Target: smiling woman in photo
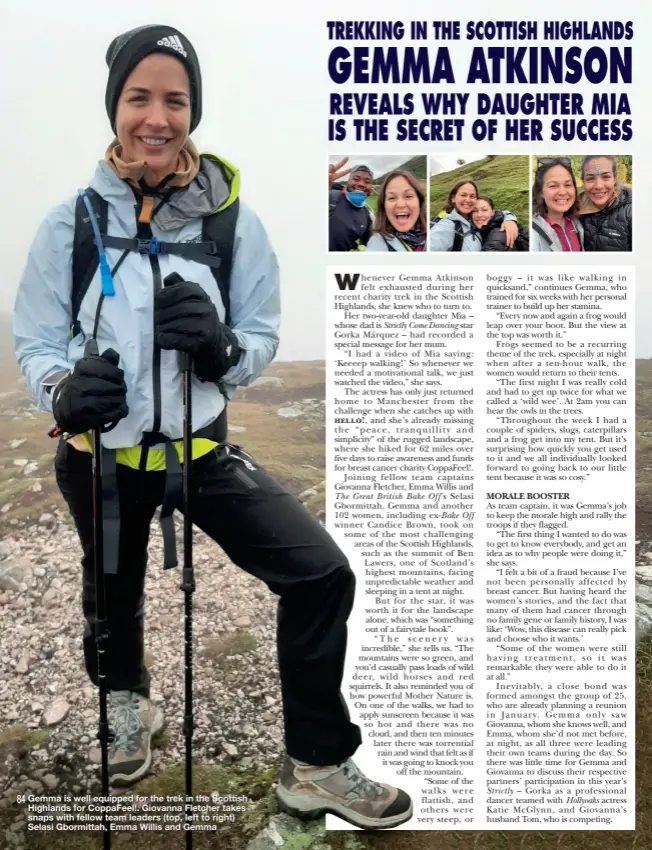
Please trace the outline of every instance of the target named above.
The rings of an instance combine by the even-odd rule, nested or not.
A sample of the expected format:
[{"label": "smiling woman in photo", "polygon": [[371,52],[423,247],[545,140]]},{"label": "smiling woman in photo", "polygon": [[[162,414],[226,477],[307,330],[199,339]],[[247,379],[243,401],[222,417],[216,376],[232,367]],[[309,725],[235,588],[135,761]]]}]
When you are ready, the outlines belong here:
[{"label": "smiling woman in photo", "polygon": [[[278,262],[260,219],[240,198],[238,168],[213,153],[200,154],[191,138],[202,117],[202,102],[215,106],[214,89],[204,101],[199,58],[187,37],[171,26],[144,25],[115,36],[106,51],[107,81],[104,100],[113,140],[94,167],[89,187],[51,210],[34,237],[19,284],[13,322],[16,357],[35,403],[56,420],[50,436],[60,438],[54,462],[55,479],[78,533],[81,564],[77,572],[81,647],[89,680],[99,688],[103,787],[133,785],[152,770],[152,738],[165,728],[164,708],[178,715],[176,698],[156,700],[151,693],[152,674],[145,660],[145,605],[150,525],[158,510],[165,569],[177,567],[174,509],[186,512],[181,589],[194,592],[191,551],[193,524],[221,548],[211,557],[219,568],[224,555],[277,596],[276,657],[281,703],[277,717],[285,730],[278,747],[280,773],[275,792],[280,809],[311,819],[328,811],[365,830],[392,828],[412,818],[413,804],[406,791],[366,777],[352,759],[362,740],[360,727],[352,722],[342,689],[347,647],[347,622],[353,606],[356,578],[344,553],[316,518],[238,445],[229,442],[227,403],[238,387],[253,383],[273,360],[279,341],[280,310]],[[186,777],[191,777],[192,687],[190,597],[185,595],[185,683]],[[372,175],[358,167],[348,195],[367,197]],[[203,595],[204,605],[222,615],[222,602]],[[107,551],[97,543],[107,515]],[[265,676],[277,671],[265,662]],[[208,685],[219,693],[219,680]]]},{"label": "smiling woman in photo", "polygon": [[479,196],[475,204],[471,217],[471,221],[481,236],[483,252],[524,251],[529,251],[529,241],[526,235],[520,231],[512,246],[508,245],[507,236],[502,227],[505,220],[505,213],[501,210],[496,210],[494,202],[489,196]]},{"label": "smiling woman in photo", "polygon": [[601,252],[610,251],[632,251],[632,191],[618,179],[618,163],[615,156],[608,155],[593,155],[582,158],[581,174],[584,190],[580,198],[580,215],[585,234],[584,243],[584,250]]},{"label": "smiling woman in photo", "polygon": [[[483,239],[479,228],[473,223],[472,216],[477,204],[479,193],[477,184],[473,181],[461,180],[453,186],[450,191],[445,209],[446,217],[433,219],[429,240],[429,248],[430,252],[449,251],[483,251]],[[505,209],[500,228],[506,239],[506,246],[511,249],[518,234],[518,224],[515,218],[509,211]]]},{"label": "smiling woman in photo", "polygon": [[577,216],[579,207],[577,187],[569,158],[557,157],[539,159],[533,190],[533,212],[531,242],[531,250],[543,252],[579,252],[583,250],[584,230]]},{"label": "smiling woman in photo", "polygon": [[367,245],[366,252],[420,252],[426,250],[427,228],[425,193],[416,178],[407,171],[395,170],[388,174],[379,192],[376,217],[374,225],[374,233]]}]

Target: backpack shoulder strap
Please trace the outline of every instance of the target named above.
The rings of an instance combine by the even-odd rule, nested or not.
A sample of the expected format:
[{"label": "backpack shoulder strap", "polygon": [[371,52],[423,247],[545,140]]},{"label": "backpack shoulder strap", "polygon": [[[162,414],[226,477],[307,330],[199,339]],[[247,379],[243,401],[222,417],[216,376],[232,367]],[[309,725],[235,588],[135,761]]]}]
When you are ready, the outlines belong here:
[{"label": "backpack shoulder strap", "polygon": [[233,257],[236,224],[239,211],[239,198],[236,198],[229,206],[204,218],[202,229],[202,240],[209,242],[215,242],[217,256],[222,260],[217,268],[211,268],[219,289],[225,311],[225,325],[230,326],[230,279]]},{"label": "backpack shoulder strap", "polygon": [[538,223],[532,220],[531,225],[532,229],[550,246],[552,245],[552,240],[550,237]]},{"label": "backpack shoulder strap", "polygon": [[[72,262],[72,285],[71,296],[72,330],[73,335],[77,335],[81,330],[78,321],[78,317],[82,301],[94,276],[99,264],[99,258],[89,214],[82,198],[77,196],[75,208],[75,217]],[[91,188],[86,188],[86,192],[96,216],[101,235],[106,235],[108,216],[108,202]]]},{"label": "backpack shoulder strap", "polygon": [[464,235],[461,222],[456,220],[454,221],[455,233],[453,244],[451,250],[455,252],[459,252],[462,250],[462,246],[464,238]]},{"label": "backpack shoulder strap", "polygon": [[[72,332],[74,336],[82,330],[77,321],[81,304],[99,265],[99,260],[91,222],[85,205],[82,198],[78,196],[75,208],[75,220],[73,244],[71,305],[72,317]],[[204,217],[202,225],[202,239],[206,242],[214,242],[214,254],[218,256],[221,262],[217,268],[211,267],[218,286],[225,310],[225,324],[230,324],[230,307],[229,284],[234,251],[235,230],[239,209],[239,199],[237,198],[223,210]],[[96,216],[101,236],[106,236],[108,217],[108,203],[96,192],[89,187],[86,191]],[[135,241],[106,238],[105,242],[107,247],[113,243]],[[129,246],[120,244],[118,247],[125,248]],[[180,249],[179,254],[184,255]]]},{"label": "backpack shoulder strap", "polygon": [[331,188],[329,191],[329,220],[332,215],[334,210],[342,196],[341,189],[335,189]]}]

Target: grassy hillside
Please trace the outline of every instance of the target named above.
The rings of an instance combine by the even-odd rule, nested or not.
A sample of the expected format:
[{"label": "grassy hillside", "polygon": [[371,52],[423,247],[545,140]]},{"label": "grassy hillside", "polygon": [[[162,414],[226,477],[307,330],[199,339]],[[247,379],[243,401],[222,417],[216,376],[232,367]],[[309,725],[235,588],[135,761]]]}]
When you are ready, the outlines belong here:
[{"label": "grassy hillside", "polygon": [[[414,175],[418,180],[427,181],[427,157],[420,155],[411,158],[396,168],[408,171]],[[385,173],[375,178],[373,182],[375,187],[380,187],[388,172]]]},{"label": "grassy hillside", "polygon": [[529,220],[529,165],[527,156],[496,156],[465,163],[457,169],[433,176],[430,181],[430,217],[438,215],[442,212],[451,188],[459,181],[465,179],[475,182],[482,194],[491,197],[497,209],[507,209],[516,215],[520,224],[527,227]]}]

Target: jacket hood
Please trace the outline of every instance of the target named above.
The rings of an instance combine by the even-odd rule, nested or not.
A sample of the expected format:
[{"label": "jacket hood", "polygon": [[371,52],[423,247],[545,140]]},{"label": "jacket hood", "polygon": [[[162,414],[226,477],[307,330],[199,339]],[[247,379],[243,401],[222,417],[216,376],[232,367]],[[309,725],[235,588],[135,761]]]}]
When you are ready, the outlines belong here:
[{"label": "jacket hood", "polygon": [[548,234],[551,238],[556,238],[556,234],[554,229],[543,216],[537,215],[532,217],[532,222],[538,224],[540,228]]},{"label": "jacket hood", "polygon": [[632,202],[632,191],[627,187],[623,187],[619,193],[610,204],[602,208],[598,208],[590,198],[585,191],[583,192],[580,199],[580,206],[579,215],[591,214],[616,209],[624,204]]},{"label": "jacket hood", "polygon": [[[199,169],[195,178],[186,186],[178,188],[172,192],[170,198],[155,215],[153,221],[163,231],[170,231],[229,206],[239,196],[240,178],[238,169],[226,160],[210,153],[201,153],[200,158]],[[129,184],[118,176],[111,165],[101,160],[89,185],[109,203],[119,203],[133,198],[133,190]]]},{"label": "jacket hood", "polygon": [[460,221],[464,225],[469,228],[475,227],[474,226],[471,220],[466,218],[455,209],[454,209],[445,217],[454,221]]}]

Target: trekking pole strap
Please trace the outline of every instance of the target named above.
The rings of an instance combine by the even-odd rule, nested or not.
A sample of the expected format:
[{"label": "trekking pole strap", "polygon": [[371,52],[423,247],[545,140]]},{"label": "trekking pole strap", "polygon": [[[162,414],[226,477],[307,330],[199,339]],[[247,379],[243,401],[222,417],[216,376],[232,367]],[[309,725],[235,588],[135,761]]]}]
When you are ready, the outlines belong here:
[{"label": "trekking pole strap", "polygon": [[115,575],[118,571],[120,523],[120,515],[117,478],[116,451],[101,447],[102,498],[104,574]]},{"label": "trekking pole strap", "polygon": [[160,513],[160,525],[163,538],[164,554],[164,569],[170,569],[178,566],[176,535],[173,514],[182,490],[182,468],[175,448],[172,442],[165,442],[166,479],[165,488]]}]

